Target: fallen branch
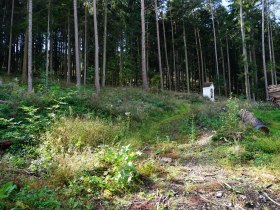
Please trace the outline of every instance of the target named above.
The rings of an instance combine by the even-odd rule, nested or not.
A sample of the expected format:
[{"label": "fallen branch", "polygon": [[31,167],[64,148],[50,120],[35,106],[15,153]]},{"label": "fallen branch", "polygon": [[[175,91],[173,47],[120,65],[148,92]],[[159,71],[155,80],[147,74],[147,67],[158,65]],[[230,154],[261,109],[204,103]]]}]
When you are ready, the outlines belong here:
[{"label": "fallen branch", "polygon": [[270,201],[279,206],[280,206],[280,203],[277,202],[271,198],[270,198],[266,192],[263,192],[263,193]]},{"label": "fallen branch", "polygon": [[213,205],[227,207],[229,209],[234,209],[232,208],[227,205],[220,203],[212,201],[208,199],[201,195],[199,195],[201,199],[205,201],[206,202],[213,204]]},{"label": "fallen branch", "polygon": [[233,187],[231,186],[227,183],[223,181],[220,182],[222,182],[221,184],[218,180],[218,182],[221,186],[225,185],[228,189],[238,194],[242,194],[243,193],[237,190]]}]

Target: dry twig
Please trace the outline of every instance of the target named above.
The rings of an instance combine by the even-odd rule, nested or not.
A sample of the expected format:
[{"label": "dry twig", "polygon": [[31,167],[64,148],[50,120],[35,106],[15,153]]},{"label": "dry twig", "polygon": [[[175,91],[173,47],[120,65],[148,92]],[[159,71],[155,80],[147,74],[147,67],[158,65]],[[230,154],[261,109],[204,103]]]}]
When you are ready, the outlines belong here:
[{"label": "dry twig", "polygon": [[271,198],[270,198],[266,192],[263,192],[263,193],[270,201],[279,206],[280,206],[280,203],[277,202]]}]

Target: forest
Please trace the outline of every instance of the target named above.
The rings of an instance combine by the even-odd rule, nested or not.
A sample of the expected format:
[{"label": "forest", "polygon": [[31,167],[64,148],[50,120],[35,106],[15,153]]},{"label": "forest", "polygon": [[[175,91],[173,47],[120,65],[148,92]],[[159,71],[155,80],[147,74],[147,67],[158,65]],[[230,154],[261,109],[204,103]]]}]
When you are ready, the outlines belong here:
[{"label": "forest", "polygon": [[[0,209],[125,209],[129,210],[144,209],[254,209],[275,210],[280,209],[280,87],[279,83],[280,55],[280,2],[276,0],[0,0]],[[208,88],[211,96],[207,95]]]}]

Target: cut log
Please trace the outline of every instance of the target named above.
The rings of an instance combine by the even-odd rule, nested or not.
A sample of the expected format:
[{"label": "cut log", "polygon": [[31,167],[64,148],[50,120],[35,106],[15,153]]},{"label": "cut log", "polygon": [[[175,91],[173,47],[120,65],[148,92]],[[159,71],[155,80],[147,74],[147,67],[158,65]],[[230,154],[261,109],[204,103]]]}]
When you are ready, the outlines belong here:
[{"label": "cut log", "polygon": [[9,148],[13,143],[12,141],[8,140],[0,140],[0,150],[4,150]]},{"label": "cut log", "polygon": [[242,110],[244,109],[240,110],[239,115],[242,121],[245,123],[249,124],[258,130],[259,130],[267,134],[269,133],[269,129],[258,119],[250,112],[246,110]]},{"label": "cut log", "polygon": [[272,85],[268,87],[269,99],[276,105],[280,105],[280,85]]}]

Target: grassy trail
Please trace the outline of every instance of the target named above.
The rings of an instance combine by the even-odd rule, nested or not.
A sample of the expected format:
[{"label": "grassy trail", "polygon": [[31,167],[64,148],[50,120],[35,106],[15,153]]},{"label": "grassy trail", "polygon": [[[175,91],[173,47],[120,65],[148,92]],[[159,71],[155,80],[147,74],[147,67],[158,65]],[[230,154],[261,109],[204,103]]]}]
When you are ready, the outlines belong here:
[{"label": "grassy trail", "polygon": [[187,118],[190,112],[190,105],[186,104],[179,104],[177,110],[173,112],[168,112],[161,115],[159,115],[150,119],[141,125],[141,127],[135,131],[131,132],[130,137],[128,137],[128,142],[130,142],[131,140],[133,146],[140,147],[146,143],[155,143],[158,138],[166,138],[166,136],[161,136],[162,128],[167,126],[165,125],[169,125],[174,126],[174,130],[176,130],[176,124],[172,124],[174,122],[181,119]]}]

